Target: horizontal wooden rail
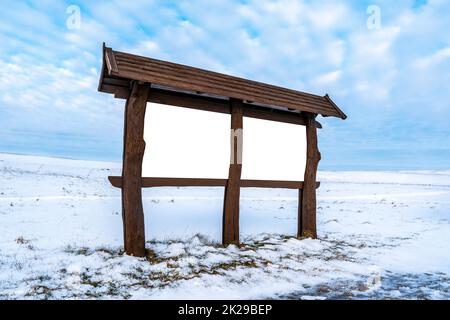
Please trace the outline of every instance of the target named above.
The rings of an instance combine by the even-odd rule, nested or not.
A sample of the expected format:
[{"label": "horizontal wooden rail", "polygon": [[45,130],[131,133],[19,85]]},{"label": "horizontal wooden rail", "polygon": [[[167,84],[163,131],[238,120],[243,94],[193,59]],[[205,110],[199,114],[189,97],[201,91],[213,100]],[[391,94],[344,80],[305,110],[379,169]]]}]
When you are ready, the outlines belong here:
[{"label": "horizontal wooden rail", "polygon": [[[171,178],[149,177],[143,177],[141,181],[142,181],[141,186],[145,188],[148,187],[193,187],[197,186],[208,187],[225,187],[227,180],[225,179],[213,179],[179,178]],[[121,188],[122,184],[122,177],[118,176],[109,176],[108,178],[111,183],[114,187]]]},{"label": "horizontal wooden rail", "polygon": [[240,185],[242,187],[246,187],[267,188],[276,188],[297,189],[302,189],[303,187],[303,182],[301,181],[286,181],[264,180],[248,180],[242,179]]},{"label": "horizontal wooden rail", "polygon": [[[141,185],[143,188],[152,187],[225,187],[227,183],[227,179],[217,179],[195,178],[172,178],[150,177],[143,177],[141,181]],[[243,179],[240,183],[240,187],[271,188],[299,189],[303,189],[303,182],[301,181],[264,180],[247,180]],[[121,188],[122,186],[122,177],[118,176],[109,176],[108,179],[114,187]],[[316,182],[316,188],[320,187],[320,182]]]}]

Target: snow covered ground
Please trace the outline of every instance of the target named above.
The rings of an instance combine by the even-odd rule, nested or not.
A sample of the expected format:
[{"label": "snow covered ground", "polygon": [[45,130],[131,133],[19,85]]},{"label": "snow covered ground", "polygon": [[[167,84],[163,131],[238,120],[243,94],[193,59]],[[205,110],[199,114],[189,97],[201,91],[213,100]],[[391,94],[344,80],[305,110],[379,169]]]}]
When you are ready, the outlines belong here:
[{"label": "snow covered ground", "polygon": [[144,299],[213,298],[354,299],[450,299],[450,171],[436,172],[320,172],[319,179],[322,183],[318,191],[318,240],[298,240],[293,237],[296,233],[297,192],[289,190],[243,189],[241,203],[241,237],[246,244],[240,248],[233,246],[223,248],[217,244],[220,240],[223,188],[163,188],[145,189],[143,194],[148,254],[147,258],[135,258],[122,255],[122,231],[120,190],[110,187],[107,176],[120,174],[120,164],[0,154],[0,299],[99,299]]}]

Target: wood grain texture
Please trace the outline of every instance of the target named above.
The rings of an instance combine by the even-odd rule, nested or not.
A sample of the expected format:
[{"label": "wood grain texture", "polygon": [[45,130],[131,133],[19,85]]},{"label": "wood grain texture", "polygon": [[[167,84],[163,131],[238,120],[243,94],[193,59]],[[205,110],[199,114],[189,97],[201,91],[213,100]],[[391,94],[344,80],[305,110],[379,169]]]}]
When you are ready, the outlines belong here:
[{"label": "wood grain texture", "polygon": [[[177,178],[155,177],[142,177],[141,180],[141,188],[160,187],[225,187],[228,179],[216,179],[194,178]],[[114,176],[107,177],[111,183],[114,187],[121,188],[122,186],[122,177]]]},{"label": "wood grain texture", "polygon": [[102,74],[102,79],[99,87],[100,91],[109,92],[110,88],[106,88],[102,85],[102,81],[106,83],[107,78],[112,77],[147,82],[169,87],[180,91],[185,90],[221,96],[227,98],[233,98],[256,103],[288,108],[293,110],[338,117],[345,118],[345,114],[327,97],[320,96],[232,76],[188,66],[130,54],[106,48],[104,51],[106,68]]},{"label": "wood grain texture", "polygon": [[[317,237],[316,222],[316,188],[320,185],[316,181],[317,169],[320,158],[317,142],[317,129],[323,127],[315,119],[318,114],[346,119],[346,116],[328,95],[320,96],[192,67],[130,54],[112,50],[103,45],[103,61],[98,91],[112,93],[117,98],[126,98],[123,161],[122,177],[109,177],[112,184],[122,189],[122,212],[124,227],[125,253],[142,257],[145,253],[144,217],[141,194],[141,187],[183,187],[194,186],[225,187],[223,214],[223,244],[239,244],[239,200],[241,187],[299,189],[298,224],[298,237]],[[226,114],[231,114],[231,129],[243,129],[243,116],[253,118],[302,125],[306,125],[307,153],[304,181],[248,180],[241,180],[242,163],[237,160],[238,152],[234,150],[234,156],[230,163],[228,179],[207,179],[142,177],[142,163],[145,147],[143,136],[146,101]],[[239,144],[234,142],[235,149]]]},{"label": "wood grain texture", "polygon": [[[230,103],[228,99],[221,99],[184,93],[172,92],[166,90],[156,89],[152,89],[149,100],[151,102],[189,108],[199,110],[230,114]],[[290,112],[266,107],[266,108],[247,103],[243,103],[242,108],[244,117],[248,117],[266,120],[288,123],[292,124],[305,125],[304,117],[298,112]],[[320,123],[316,122],[316,127],[321,128],[322,127]]]},{"label": "wood grain texture", "polygon": [[150,87],[149,84],[141,84],[137,82],[133,82],[130,96],[127,101],[125,111],[124,149],[122,179],[122,205],[123,211],[124,233],[125,252],[130,255],[141,257],[145,255],[145,239],[144,216],[142,203],[141,188],[142,162],[145,149],[145,142],[143,137],[144,131],[144,123],[146,107]]},{"label": "wood grain texture", "polygon": [[297,224],[298,222],[297,231],[297,238],[301,238],[302,237],[303,225],[303,216],[302,212],[303,196],[303,191],[304,190],[300,189],[298,191],[298,213]]},{"label": "wood grain texture", "polygon": [[340,115],[340,118],[345,120],[347,117],[343,111],[339,108],[329,96],[327,93],[324,97],[334,108]]},{"label": "wood grain texture", "polygon": [[[219,113],[230,114],[229,100],[198,95],[160,89],[152,88],[149,97],[149,102],[188,108],[197,110],[215,112]],[[305,121],[300,112],[296,112],[278,109],[265,106],[256,105],[253,103],[243,103],[243,115],[246,117],[292,124],[305,125]],[[129,96],[129,85],[123,83],[123,82],[113,78],[106,78],[102,84],[102,91],[114,94],[115,98],[127,99]],[[316,121],[316,128],[322,128],[322,125]]]},{"label": "wood grain texture", "polygon": [[116,73],[119,71],[115,57],[111,48],[104,47],[105,62],[106,62],[109,72],[110,70],[109,74]]},{"label": "wood grain texture", "polygon": [[306,128],[307,150],[306,164],[304,178],[302,194],[301,215],[301,236],[315,238],[317,237],[316,220],[316,179],[318,164],[321,158],[318,148],[317,134],[317,130],[314,124],[315,114],[305,114]]},{"label": "wood grain texture", "polygon": [[[254,180],[242,179],[240,183],[241,188],[242,187],[249,188],[270,188],[293,189],[302,189],[303,187],[303,181],[296,181],[274,180]],[[318,181],[316,184],[316,188],[317,188],[321,185]]]},{"label": "wood grain texture", "polygon": [[[141,180],[141,188],[160,187],[225,187],[227,184],[227,179],[183,178],[150,177],[143,177]],[[303,189],[303,181],[266,180],[254,180],[240,179],[240,188],[271,188],[294,189]],[[113,186],[117,188],[122,188],[122,177],[118,176],[109,176],[108,179]],[[320,187],[320,182],[316,182],[316,188]]]},{"label": "wood grain texture", "polygon": [[[230,146],[234,148],[234,152],[232,152],[233,158],[230,162],[229,172],[227,184],[225,188],[223,219],[223,240],[222,238],[223,245],[235,244],[239,244],[239,213],[240,191],[242,164],[238,156],[241,152],[237,147],[242,146],[242,142],[238,141],[238,137],[235,137],[232,132],[232,138],[235,142]],[[231,99],[230,103],[231,109],[231,130],[236,130],[243,129],[243,123],[242,100]]]}]

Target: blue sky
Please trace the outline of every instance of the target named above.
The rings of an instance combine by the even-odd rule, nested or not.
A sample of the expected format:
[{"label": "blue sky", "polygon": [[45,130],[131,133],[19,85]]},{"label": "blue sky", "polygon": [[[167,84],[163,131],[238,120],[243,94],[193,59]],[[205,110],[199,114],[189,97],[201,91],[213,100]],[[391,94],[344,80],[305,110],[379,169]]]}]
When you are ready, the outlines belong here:
[{"label": "blue sky", "polygon": [[[450,1],[437,0],[421,1],[270,1],[264,0],[228,1],[52,1],[1,1],[0,16],[0,152],[50,155],[83,159],[120,160],[122,151],[123,101],[97,92],[102,42],[116,49],[187,64],[323,95],[328,92],[349,117],[346,121],[330,118],[320,119],[324,127],[318,135],[323,158],[319,169],[449,169],[450,149],[450,93],[448,89],[450,81]],[[81,13],[80,29],[67,28],[68,5],[78,5]],[[369,29],[367,7],[374,4],[380,8],[381,25],[379,29]]]}]

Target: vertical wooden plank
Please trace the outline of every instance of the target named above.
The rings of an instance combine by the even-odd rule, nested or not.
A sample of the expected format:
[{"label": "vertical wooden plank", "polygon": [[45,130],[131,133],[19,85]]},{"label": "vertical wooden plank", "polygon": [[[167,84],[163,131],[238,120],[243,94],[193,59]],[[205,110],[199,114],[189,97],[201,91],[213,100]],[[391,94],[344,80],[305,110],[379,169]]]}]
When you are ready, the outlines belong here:
[{"label": "vertical wooden plank", "polygon": [[304,116],[306,124],[307,153],[305,173],[304,176],[304,182],[302,194],[301,227],[301,236],[315,238],[317,237],[316,222],[316,179],[318,163],[320,161],[321,157],[318,147],[317,134],[317,129],[315,125],[315,114],[307,113]]},{"label": "vertical wooden plank", "polygon": [[302,229],[303,231],[302,222],[302,218],[303,220],[302,213],[302,206],[303,200],[302,202],[303,191],[304,190],[300,189],[298,191],[298,218],[297,222],[298,222],[297,234],[297,238],[300,238],[302,235]]},{"label": "vertical wooden plank", "polygon": [[141,188],[142,163],[145,147],[145,142],[143,137],[146,106],[150,85],[133,82],[131,93],[126,104],[123,165],[122,176],[122,211],[124,230],[124,247],[127,254],[140,257],[145,255],[145,240],[144,217],[142,201]]},{"label": "vertical wooden plank", "polygon": [[[129,97],[128,97],[125,105],[124,116],[124,123],[123,140],[123,144],[122,165],[122,180],[123,182],[125,163],[126,148],[127,126],[127,122],[128,104]],[[124,189],[120,186],[121,190],[122,212],[123,229],[124,245],[124,249],[126,246],[127,240],[126,233],[125,215],[124,196]],[[130,89],[130,93],[131,95],[131,91]]]},{"label": "vertical wooden plank", "polygon": [[234,244],[239,244],[239,211],[240,189],[240,183],[242,167],[242,137],[243,121],[242,100],[230,99],[231,115],[231,148],[232,146],[228,180],[225,189],[223,219],[223,237],[222,239],[223,245]]}]

